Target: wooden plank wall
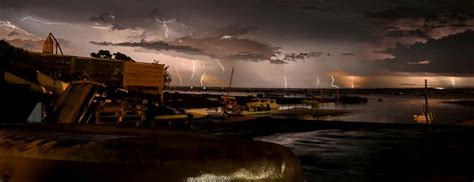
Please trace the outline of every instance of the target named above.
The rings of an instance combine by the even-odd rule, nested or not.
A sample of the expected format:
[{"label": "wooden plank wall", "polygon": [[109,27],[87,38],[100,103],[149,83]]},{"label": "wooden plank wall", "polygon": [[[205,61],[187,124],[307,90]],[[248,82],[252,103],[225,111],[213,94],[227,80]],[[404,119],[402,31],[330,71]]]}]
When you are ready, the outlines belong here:
[{"label": "wooden plank wall", "polygon": [[112,60],[108,59],[102,59],[85,57],[67,56],[37,53],[30,53],[29,59],[21,60],[17,61],[16,65],[20,66],[24,64],[32,66],[38,70],[48,75],[56,75],[58,79],[68,82],[73,80],[78,73],[85,71],[90,77],[92,81],[103,83],[109,86],[119,87],[123,87],[123,61]]},{"label": "wooden plank wall", "polygon": [[142,89],[148,90],[154,94],[161,94],[163,90],[164,82],[163,76],[164,72],[164,65],[160,64],[156,64],[138,63],[124,62],[124,77],[123,84],[125,89],[133,90],[133,87],[139,87]]},{"label": "wooden plank wall", "polygon": [[53,112],[58,116],[57,121],[60,123],[77,123],[81,115],[82,115],[86,112],[88,108],[88,104],[94,96],[95,92],[94,84],[89,82],[82,82],[84,83],[71,84],[64,94],[62,94],[54,104]]},{"label": "wooden plank wall", "polygon": [[22,64],[30,66],[48,75],[59,75],[58,79],[67,82],[73,81],[75,75],[84,71],[89,75],[92,81],[102,83],[111,87],[125,88],[123,89],[138,91],[142,90],[147,93],[158,94],[162,94],[164,82],[163,84],[164,65],[160,64],[140,63],[127,62],[107,59],[102,59],[85,57],[69,56],[56,55],[31,52],[26,59],[18,60],[17,64],[20,69]]}]

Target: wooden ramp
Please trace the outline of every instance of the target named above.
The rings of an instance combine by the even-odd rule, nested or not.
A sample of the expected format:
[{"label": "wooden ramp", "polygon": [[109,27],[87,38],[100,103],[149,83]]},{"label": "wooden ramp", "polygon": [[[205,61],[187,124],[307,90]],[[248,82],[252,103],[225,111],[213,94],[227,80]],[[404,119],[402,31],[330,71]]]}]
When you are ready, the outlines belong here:
[{"label": "wooden ramp", "polygon": [[75,82],[70,85],[62,95],[58,98],[54,104],[53,111],[57,117],[58,123],[77,123],[86,122],[88,119],[90,114],[89,111],[93,102],[95,96],[98,90],[99,85],[97,83],[82,81],[78,82]]}]

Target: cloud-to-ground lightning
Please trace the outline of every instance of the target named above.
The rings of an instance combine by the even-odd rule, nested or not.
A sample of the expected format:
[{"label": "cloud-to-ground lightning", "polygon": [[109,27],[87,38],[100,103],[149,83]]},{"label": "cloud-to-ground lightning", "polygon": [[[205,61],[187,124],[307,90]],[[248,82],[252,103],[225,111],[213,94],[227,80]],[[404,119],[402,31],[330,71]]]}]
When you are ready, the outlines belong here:
[{"label": "cloud-to-ground lightning", "polygon": [[165,38],[168,38],[169,36],[169,28],[167,24],[176,21],[173,19],[167,21],[163,19],[164,20],[161,20],[157,18],[155,18],[155,22],[156,21],[162,24],[162,25],[165,29]]},{"label": "cloud-to-ground lightning", "polygon": [[319,88],[320,81],[319,74],[316,78],[316,88]]},{"label": "cloud-to-ground lightning", "polygon": [[195,65],[195,60],[192,60],[192,72],[190,80],[192,81],[194,77],[195,73],[196,63]]},{"label": "cloud-to-ground lightning", "polygon": [[223,73],[225,73],[225,68],[221,63],[219,59],[215,59],[217,63],[220,67],[221,68]]},{"label": "cloud-to-ground lightning", "polygon": [[94,25],[96,26],[92,26],[93,28],[103,30],[108,30],[112,28],[110,27],[100,26]]},{"label": "cloud-to-ground lightning", "polygon": [[186,32],[188,32],[188,34],[193,35],[194,34],[192,29],[185,25],[185,24],[179,22],[179,21],[175,21],[182,27],[183,27]]},{"label": "cloud-to-ground lightning", "polygon": [[[41,39],[41,38],[33,34],[28,32],[25,30],[20,28],[8,21],[1,21],[0,19],[0,26],[5,26],[1,28],[3,28],[7,30],[13,31],[11,30],[17,30],[22,32],[29,36],[31,36],[37,39]],[[6,27],[8,28],[5,28]]]},{"label": "cloud-to-ground lightning", "polygon": [[115,15],[111,15],[113,14],[109,15],[110,18],[112,18],[112,22],[115,23]]},{"label": "cloud-to-ground lightning", "polygon": [[200,81],[201,87],[203,86],[203,82],[205,78],[206,74],[206,72],[204,72],[201,77]]},{"label": "cloud-to-ground lightning", "polygon": [[28,16],[23,18],[19,21],[24,21],[28,20],[40,23],[47,25],[62,25],[65,23],[50,22],[52,21],[45,20],[41,20],[37,18],[35,18],[31,16]]},{"label": "cloud-to-ground lightning", "polygon": [[351,76],[351,88],[352,88],[356,87],[354,85],[354,76]]},{"label": "cloud-to-ground lightning", "polygon": [[287,78],[286,75],[286,71],[287,65],[285,65],[284,68],[283,72],[284,84],[284,88],[288,88]]},{"label": "cloud-to-ground lightning", "polygon": [[340,88],[338,86],[334,85],[335,80],[333,76],[331,74],[331,80],[332,78],[331,85],[331,86],[335,88]]},{"label": "cloud-to-ground lightning", "polygon": [[451,77],[452,87],[455,88],[455,81],[454,77]]},{"label": "cloud-to-ground lightning", "polygon": [[183,83],[182,78],[178,69],[178,67],[176,64],[175,69],[176,74],[178,77],[180,82],[180,86],[183,86]]}]

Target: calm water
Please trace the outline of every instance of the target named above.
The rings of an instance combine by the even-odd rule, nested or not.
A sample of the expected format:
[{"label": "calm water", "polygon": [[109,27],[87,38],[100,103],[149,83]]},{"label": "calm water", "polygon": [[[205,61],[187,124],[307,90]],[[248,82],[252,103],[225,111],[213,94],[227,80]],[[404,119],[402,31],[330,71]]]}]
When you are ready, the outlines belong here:
[{"label": "calm water", "polygon": [[459,131],[412,129],[394,129],[362,130],[322,130],[309,132],[278,134],[255,139],[280,144],[290,148],[300,159],[306,181],[434,181],[469,181],[474,180],[474,155],[474,148],[471,140],[474,136],[474,131]]},{"label": "calm water", "polygon": [[[326,103],[321,107],[325,109],[336,109],[353,111],[351,113],[339,116],[333,116],[314,119],[362,122],[393,123],[417,123],[414,117],[416,115],[423,115],[424,99],[420,97],[371,96],[370,96],[367,104],[355,104],[337,105],[333,103]],[[429,112],[432,112],[434,116],[433,124],[453,124],[470,118],[474,118],[474,108],[445,103],[448,101],[456,101],[456,99],[429,99]],[[299,106],[283,105],[283,109],[294,107],[311,107],[309,106]],[[383,99],[382,102],[378,101],[379,97]],[[418,122],[422,122],[419,119]]]},{"label": "calm water", "polygon": [[[365,129],[339,130],[322,130],[307,132],[285,133],[256,138],[254,139],[280,144],[290,148],[299,157],[302,164],[305,177],[307,181],[470,181],[474,180],[474,147],[471,140],[474,136],[472,129],[459,129],[460,131],[452,129]],[[317,119],[330,120],[394,123],[408,123],[417,124],[414,115],[423,113],[424,99],[415,97],[384,97],[382,103],[377,100],[381,97],[370,97],[367,104],[346,105],[324,104],[324,109],[341,109],[355,111],[350,114],[340,116],[326,117]],[[434,119],[433,124],[454,124],[462,120],[474,117],[474,108],[444,103],[454,99],[429,99],[429,111],[434,113]],[[308,107],[306,106],[283,106],[288,107]]]}]

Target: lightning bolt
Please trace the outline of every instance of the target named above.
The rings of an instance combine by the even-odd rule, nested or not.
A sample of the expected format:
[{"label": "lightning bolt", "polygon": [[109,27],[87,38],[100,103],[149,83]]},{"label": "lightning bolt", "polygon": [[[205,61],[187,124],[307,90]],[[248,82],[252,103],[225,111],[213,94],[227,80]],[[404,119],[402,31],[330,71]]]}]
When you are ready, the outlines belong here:
[{"label": "lightning bolt", "polygon": [[201,87],[203,86],[203,82],[205,78],[206,72],[204,72],[201,77],[200,81]]},{"label": "lightning bolt", "polygon": [[192,60],[192,73],[190,81],[191,80],[192,81],[194,77],[195,73],[196,63],[195,65],[195,60]]},{"label": "lightning bolt", "polygon": [[451,77],[452,87],[455,88],[455,81],[454,77]]},{"label": "lightning bolt", "polygon": [[[28,32],[25,30],[20,28],[8,21],[1,21],[0,19],[0,25],[3,26],[2,28],[6,29],[4,30],[17,30],[22,32],[29,36],[31,36],[37,39],[41,39],[41,38],[33,34]],[[6,28],[4,28],[4,27],[8,27]]]},{"label": "lightning bolt", "polygon": [[162,25],[165,29],[165,38],[168,38],[169,36],[169,28],[167,24],[176,21],[173,19],[167,21],[163,20],[159,20],[158,18],[155,18],[155,22],[156,21],[162,24]]},{"label": "lightning bolt", "polygon": [[354,88],[354,76],[351,76],[351,88]]},{"label": "lightning bolt", "polygon": [[109,17],[111,17],[114,24],[115,22],[115,15],[111,15],[113,14],[109,15]]},{"label": "lightning bolt", "polygon": [[284,88],[288,88],[287,78],[286,75],[286,71],[287,65],[285,65],[284,68],[283,72],[284,84]]},{"label": "lightning bolt", "polygon": [[184,28],[184,30],[190,34],[191,35],[193,35],[194,34],[192,29],[185,25],[185,24],[178,22],[177,22],[180,26]]},{"label": "lightning bolt", "polygon": [[319,88],[320,80],[319,75],[317,76],[316,87]]},{"label": "lightning bolt", "polygon": [[111,28],[111,27],[97,26],[92,26],[93,28],[103,30],[107,30]]},{"label": "lightning bolt", "polygon": [[334,78],[331,74],[332,83],[331,81],[331,86],[335,88],[340,88],[338,86],[334,85],[335,78],[334,80]]},{"label": "lightning bolt", "polygon": [[28,16],[23,18],[19,21],[24,21],[28,20],[33,21],[47,25],[62,25],[65,23],[61,23],[51,22],[47,20],[42,20],[35,18],[31,16]]},{"label": "lightning bolt", "polygon": [[176,74],[178,77],[180,82],[180,86],[183,86],[183,83],[182,78],[179,71],[178,72],[178,67],[176,64],[175,69]]},{"label": "lightning bolt", "polygon": [[217,63],[221,68],[223,73],[225,73],[225,68],[221,63],[219,59],[215,59]]}]

